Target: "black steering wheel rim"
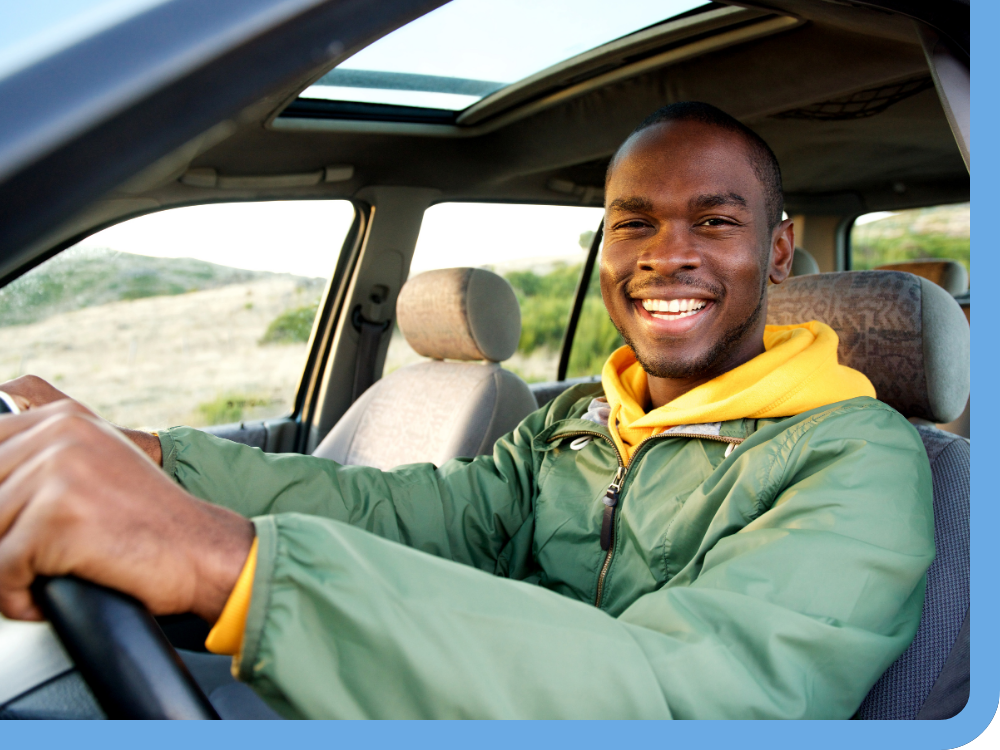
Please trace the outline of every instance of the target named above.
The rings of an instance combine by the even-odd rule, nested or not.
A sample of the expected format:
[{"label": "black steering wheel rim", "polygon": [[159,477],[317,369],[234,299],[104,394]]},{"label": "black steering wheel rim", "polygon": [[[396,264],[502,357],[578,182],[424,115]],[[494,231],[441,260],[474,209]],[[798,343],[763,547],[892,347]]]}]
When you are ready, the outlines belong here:
[{"label": "black steering wheel rim", "polygon": [[132,597],[102,586],[70,576],[37,579],[32,588],[34,600],[51,624],[108,718],[115,719],[219,719],[218,715],[146,608]]}]

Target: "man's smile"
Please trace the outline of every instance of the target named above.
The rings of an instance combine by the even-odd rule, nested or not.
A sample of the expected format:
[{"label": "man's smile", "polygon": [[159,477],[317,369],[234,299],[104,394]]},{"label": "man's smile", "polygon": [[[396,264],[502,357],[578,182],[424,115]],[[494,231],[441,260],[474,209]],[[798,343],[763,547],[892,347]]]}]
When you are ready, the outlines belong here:
[{"label": "man's smile", "polygon": [[655,318],[670,320],[686,317],[694,314],[702,309],[709,303],[707,299],[645,299],[641,300],[642,307]]},{"label": "man's smile", "polygon": [[644,297],[633,298],[631,302],[639,317],[645,321],[653,331],[668,335],[682,335],[699,325],[715,305],[715,300],[702,298],[686,297],[673,297],[668,294],[655,297]]}]

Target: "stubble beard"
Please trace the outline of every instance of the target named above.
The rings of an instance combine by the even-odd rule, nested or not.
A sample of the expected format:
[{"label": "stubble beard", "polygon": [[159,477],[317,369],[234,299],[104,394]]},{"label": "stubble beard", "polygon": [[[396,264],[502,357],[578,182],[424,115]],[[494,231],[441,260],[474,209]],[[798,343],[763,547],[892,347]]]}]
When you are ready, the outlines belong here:
[{"label": "stubble beard", "polygon": [[712,348],[699,358],[692,361],[681,361],[671,358],[669,351],[656,353],[652,356],[641,354],[634,341],[622,327],[615,325],[623,339],[630,348],[643,370],[650,376],[668,379],[686,379],[702,376],[706,373],[721,374],[714,372],[742,342],[748,332],[755,328],[762,316],[766,300],[767,280],[765,275],[757,304],[754,310],[747,318],[728,329]]}]

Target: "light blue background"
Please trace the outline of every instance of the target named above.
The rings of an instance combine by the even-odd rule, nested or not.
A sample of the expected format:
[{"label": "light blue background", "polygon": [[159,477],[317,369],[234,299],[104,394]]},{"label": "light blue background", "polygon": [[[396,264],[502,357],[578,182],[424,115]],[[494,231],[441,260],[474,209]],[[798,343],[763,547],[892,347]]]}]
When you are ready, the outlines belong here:
[{"label": "light blue background", "polygon": [[[339,749],[368,747],[415,748],[467,747],[471,750],[576,747],[594,750],[598,748],[791,747],[860,750],[871,747],[913,750],[955,748],[972,740],[986,728],[997,709],[1000,684],[996,571],[1000,550],[996,534],[1000,511],[995,488],[998,482],[997,396],[992,390],[1000,364],[992,328],[973,329],[972,377],[977,403],[973,424],[972,539],[972,594],[977,617],[972,623],[972,690],[968,707],[952,720],[936,722],[652,722],[366,723],[162,723],[157,726],[138,723],[33,723],[5,722],[0,729],[0,746],[11,749],[56,747],[68,750],[93,747],[169,748],[173,750],[189,750],[193,748],[266,747],[278,750],[312,750],[316,747]],[[991,222],[996,210],[991,201],[999,199],[1000,147],[995,137],[1000,119],[997,78],[1000,65],[1000,1],[974,0],[972,31],[974,91],[973,130],[980,135],[977,144],[977,170],[971,181],[975,218],[972,229],[975,277],[982,281],[1000,277],[1000,237]],[[978,323],[999,319],[1000,295],[989,288],[977,297],[976,317]]]}]

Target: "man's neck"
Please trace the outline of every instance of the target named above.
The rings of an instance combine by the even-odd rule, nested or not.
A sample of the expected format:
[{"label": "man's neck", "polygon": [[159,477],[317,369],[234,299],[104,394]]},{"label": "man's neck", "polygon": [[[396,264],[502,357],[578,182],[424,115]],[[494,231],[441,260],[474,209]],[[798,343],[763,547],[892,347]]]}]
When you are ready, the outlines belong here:
[{"label": "man's neck", "polygon": [[663,406],[699,386],[749,361],[765,351],[762,337],[753,341],[753,345],[732,353],[720,363],[716,364],[693,376],[686,378],[666,378],[648,375],[648,387],[650,402],[643,406],[647,411]]}]

